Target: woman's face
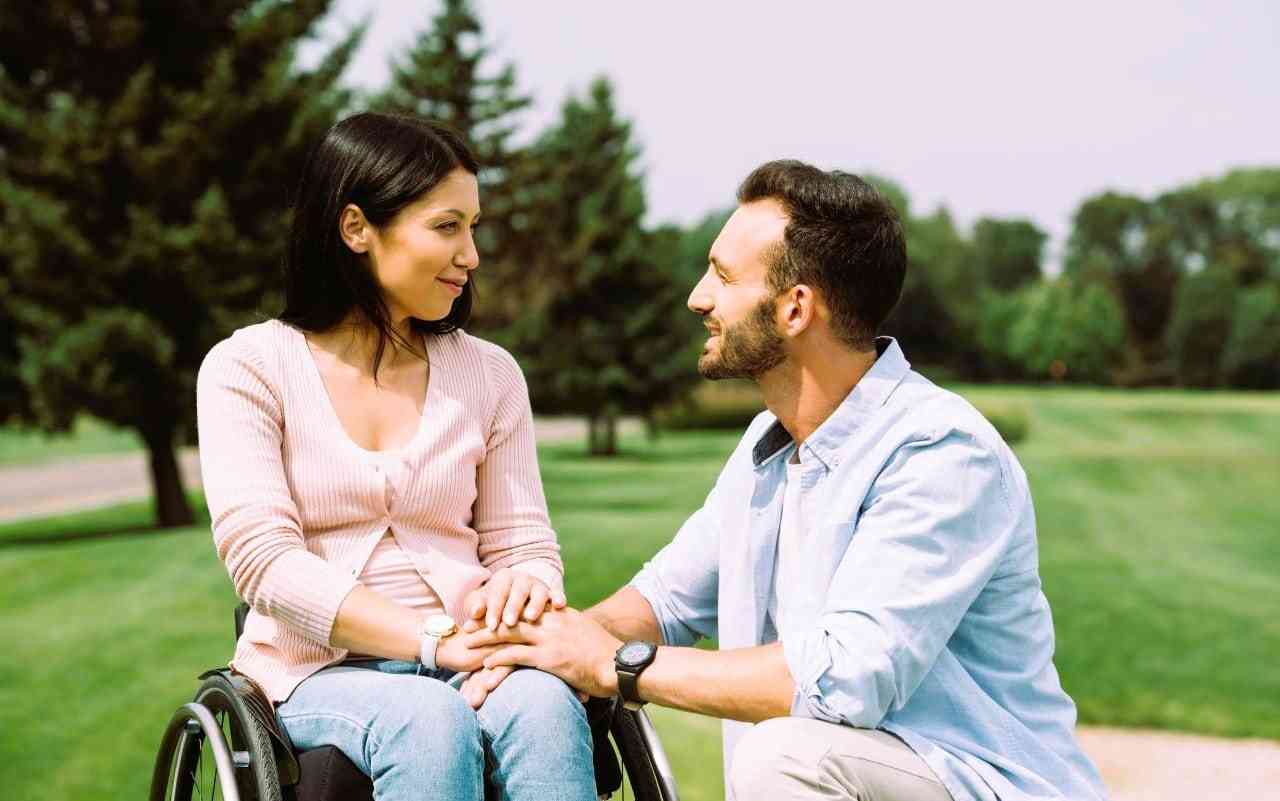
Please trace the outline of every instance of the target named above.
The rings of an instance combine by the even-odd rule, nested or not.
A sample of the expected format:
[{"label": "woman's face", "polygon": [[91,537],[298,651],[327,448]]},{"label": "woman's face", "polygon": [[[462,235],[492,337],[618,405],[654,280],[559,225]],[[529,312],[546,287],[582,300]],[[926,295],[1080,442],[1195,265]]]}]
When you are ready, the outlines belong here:
[{"label": "woman's face", "polygon": [[390,222],[380,228],[368,227],[365,242],[373,271],[382,289],[384,300],[394,322],[410,317],[425,320],[439,320],[446,316],[479,262],[472,231],[480,215],[477,176],[458,167],[431,190],[400,211]]}]

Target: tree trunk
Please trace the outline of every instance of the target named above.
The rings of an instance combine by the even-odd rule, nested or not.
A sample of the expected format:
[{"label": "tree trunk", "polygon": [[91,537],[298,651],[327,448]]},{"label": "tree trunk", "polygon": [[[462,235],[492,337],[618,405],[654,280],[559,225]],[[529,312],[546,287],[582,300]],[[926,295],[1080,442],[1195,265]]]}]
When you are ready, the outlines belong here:
[{"label": "tree trunk", "polygon": [[149,459],[156,513],[156,524],[158,528],[170,528],[190,525],[194,523],[193,513],[186,497],[173,445],[174,431],[173,426],[165,429],[154,429],[141,432],[149,453]]},{"label": "tree trunk", "polygon": [[591,456],[612,456],[617,455],[617,424],[618,416],[616,411],[611,404],[607,404],[592,426],[595,432],[592,438]]}]

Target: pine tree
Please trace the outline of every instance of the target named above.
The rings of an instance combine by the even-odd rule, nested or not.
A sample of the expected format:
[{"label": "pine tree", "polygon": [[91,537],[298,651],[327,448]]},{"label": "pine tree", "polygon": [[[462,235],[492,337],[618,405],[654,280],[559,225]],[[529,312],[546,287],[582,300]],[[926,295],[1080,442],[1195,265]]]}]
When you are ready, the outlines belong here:
[{"label": "pine tree", "polygon": [[336,82],[362,32],[356,29],[310,70],[296,68],[294,51],[328,9],[328,0],[181,1],[164,3],[32,4],[0,7],[0,222],[10,234],[0,257],[0,283],[6,294],[0,309],[0,420],[15,417],[50,431],[66,430],[83,413],[138,432],[149,452],[159,526],[181,525],[193,520],[182,486],[173,446],[194,439],[194,376],[207,350],[232,330],[277,305],[288,202],[306,152],[349,101]]},{"label": "pine tree", "polygon": [[372,101],[373,108],[382,111],[417,115],[445,123],[459,132],[471,145],[481,165],[483,223],[477,235],[482,267],[476,285],[489,290],[477,305],[471,326],[500,332],[522,310],[524,289],[532,280],[518,255],[538,246],[527,226],[529,193],[521,191],[529,179],[524,150],[513,146],[510,140],[517,129],[520,113],[530,105],[530,98],[517,92],[514,66],[510,62],[489,70],[493,51],[483,40],[482,23],[468,0],[445,0],[444,6],[402,58],[393,61],[390,86]]},{"label": "pine tree", "polygon": [[646,205],[641,180],[634,167],[638,153],[631,141],[630,125],[616,116],[610,84],[601,78],[592,85],[585,101],[570,97],[563,106],[561,122],[538,140],[530,156],[542,172],[535,185],[547,193],[537,205],[537,228],[545,239],[528,267],[544,283],[545,301],[534,306],[515,324],[515,347],[525,366],[535,409],[582,414],[589,420],[589,451],[595,455],[617,453],[616,423],[623,413],[646,415],[686,391],[696,379],[694,339],[697,318],[684,307],[690,287],[680,279],[680,234],[673,230],[646,231],[641,227]]}]

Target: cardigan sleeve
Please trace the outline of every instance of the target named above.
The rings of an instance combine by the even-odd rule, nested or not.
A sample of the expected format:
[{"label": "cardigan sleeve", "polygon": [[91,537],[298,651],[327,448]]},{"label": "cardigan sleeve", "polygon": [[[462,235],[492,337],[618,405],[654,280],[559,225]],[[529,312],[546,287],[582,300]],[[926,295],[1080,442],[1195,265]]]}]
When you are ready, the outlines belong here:
[{"label": "cardigan sleeve", "polygon": [[264,361],[247,337],[235,336],[216,345],[205,358],[197,378],[197,412],[202,478],[211,517],[213,538],[218,557],[224,562],[238,595],[257,611],[314,642],[327,645],[339,607],[356,584],[356,578],[306,549],[297,507],[286,478],[282,455],[284,415],[278,398],[271,388]]},{"label": "cardigan sleeve", "polygon": [[488,343],[480,343],[485,349],[485,363],[493,409],[486,444],[486,455],[477,472],[477,497],[473,513],[473,525],[479,536],[478,554],[482,565],[491,570],[510,567],[538,578],[550,588],[563,590],[563,568],[555,532],[551,528],[538,467],[531,409],[526,382],[517,363],[506,351]]}]

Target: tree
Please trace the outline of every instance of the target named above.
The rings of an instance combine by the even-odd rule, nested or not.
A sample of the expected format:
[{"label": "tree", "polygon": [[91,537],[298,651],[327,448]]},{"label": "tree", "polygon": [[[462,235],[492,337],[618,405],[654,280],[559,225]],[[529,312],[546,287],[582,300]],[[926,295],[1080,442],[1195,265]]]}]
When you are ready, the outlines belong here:
[{"label": "tree", "polygon": [[1169,351],[1174,362],[1178,383],[1185,386],[1212,387],[1219,385],[1224,377],[1222,356],[1232,329],[1232,319],[1236,288],[1231,273],[1226,269],[1213,268],[1202,270],[1183,279],[1177,293],[1173,315],[1169,327]]},{"label": "tree", "polygon": [[1115,298],[1103,287],[1097,284],[1078,285],[1069,278],[1031,285],[1015,295],[1022,308],[1007,331],[1006,352],[1019,366],[1024,375],[1034,378],[1110,384],[1112,370],[1121,362],[1125,340],[1123,313]]},{"label": "tree", "polygon": [[1030,221],[1022,219],[1005,220],[981,217],[974,226],[973,255],[977,268],[975,272],[982,276],[983,283],[998,292],[1011,292],[1040,280],[1042,273],[1042,257],[1047,235]]},{"label": "tree", "polygon": [[1126,382],[1143,383],[1161,380],[1166,328],[1171,316],[1175,294],[1183,269],[1168,248],[1169,236],[1159,236],[1154,224],[1159,215],[1152,205],[1138,197],[1109,192],[1086,199],[1076,213],[1067,246],[1064,268],[1065,273],[1078,281],[1100,283],[1113,291],[1123,308],[1130,351],[1130,362]]},{"label": "tree", "polygon": [[526,151],[511,144],[520,113],[530,105],[530,98],[517,92],[514,65],[507,63],[487,71],[494,52],[482,39],[482,23],[468,0],[445,0],[444,6],[403,57],[393,62],[390,86],[371,102],[380,111],[418,115],[450,125],[468,141],[481,165],[483,224],[476,235],[482,262],[479,285],[493,288],[476,307],[472,326],[500,331],[519,314],[537,280],[525,267],[521,255],[540,246],[538,232],[529,228],[529,205],[537,195],[528,188],[532,176],[524,162]]},{"label": "tree", "polygon": [[1237,292],[1231,331],[1224,349],[1223,372],[1232,386],[1257,389],[1280,389],[1280,282],[1245,288]]},{"label": "tree", "polygon": [[514,325],[514,350],[522,357],[535,409],[582,414],[589,420],[589,451],[597,456],[617,453],[616,422],[622,413],[646,415],[686,391],[696,379],[694,341],[695,317],[684,308],[689,288],[680,277],[680,235],[669,228],[647,233],[642,227],[645,204],[641,179],[634,166],[638,153],[631,141],[630,125],[617,117],[610,83],[597,78],[583,100],[570,96],[563,105],[560,123],[542,135],[531,153],[545,178],[538,185],[555,189],[537,208],[537,227],[544,237],[541,249],[528,266],[548,287],[548,301],[532,308]]},{"label": "tree", "polygon": [[361,35],[357,28],[310,70],[295,68],[294,51],[328,9],[328,0],[250,0],[209,4],[189,1],[163,4],[38,4],[0,9],[0,220],[11,235],[0,257],[0,277],[11,293],[0,310],[0,328],[14,334],[19,391],[11,395],[13,376],[1,370],[0,418],[12,415],[50,431],[66,430],[81,413],[138,431],[149,452],[159,526],[174,526],[192,521],[174,453],[175,442],[194,439],[194,374],[211,345],[276,302],[288,198],[305,154],[349,100],[336,82]]}]

